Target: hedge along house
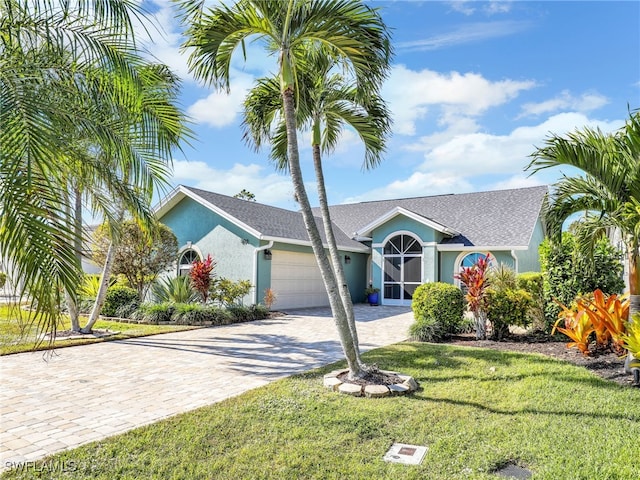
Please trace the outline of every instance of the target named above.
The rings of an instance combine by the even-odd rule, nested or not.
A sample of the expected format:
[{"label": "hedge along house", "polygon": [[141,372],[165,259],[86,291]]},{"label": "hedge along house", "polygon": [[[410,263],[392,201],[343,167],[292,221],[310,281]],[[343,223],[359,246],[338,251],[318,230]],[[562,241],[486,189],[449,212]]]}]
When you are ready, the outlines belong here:
[{"label": "hedge along house", "polygon": [[[497,263],[503,263],[518,272],[539,271],[538,248],[544,237],[541,214],[547,193],[547,186],[517,189],[366,202],[331,206],[333,228],[354,303],[364,301],[364,290],[370,283],[381,290],[381,303],[385,305],[410,305],[413,292],[420,283],[438,281],[456,283],[454,276],[462,266],[470,265],[480,256],[490,252]],[[256,303],[262,301],[266,289],[271,288],[278,297],[273,308],[284,309],[328,305],[328,299],[300,213],[179,185],[156,209],[156,217],[174,231],[181,247],[177,261],[176,274],[186,274],[193,260],[211,255],[217,261],[216,275],[234,280],[249,279],[255,287],[245,302]],[[317,211],[317,221],[323,233],[323,228]]]}]

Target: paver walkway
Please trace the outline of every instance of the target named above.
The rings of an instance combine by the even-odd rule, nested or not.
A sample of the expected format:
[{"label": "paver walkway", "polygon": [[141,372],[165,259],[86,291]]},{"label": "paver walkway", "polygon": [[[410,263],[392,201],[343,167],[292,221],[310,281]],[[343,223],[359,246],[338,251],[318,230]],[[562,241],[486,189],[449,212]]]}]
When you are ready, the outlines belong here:
[{"label": "paver walkway", "polygon": [[[42,352],[31,352],[0,357],[0,470],[19,462],[32,461],[54,453],[123,432],[176,414],[220,401],[286,376],[330,363],[344,358],[334,323],[328,309],[306,309],[291,312],[286,316],[268,320],[58,349],[55,354],[45,357]],[[413,317],[410,308],[356,305],[355,310],[361,349],[364,351],[404,340]]]}]

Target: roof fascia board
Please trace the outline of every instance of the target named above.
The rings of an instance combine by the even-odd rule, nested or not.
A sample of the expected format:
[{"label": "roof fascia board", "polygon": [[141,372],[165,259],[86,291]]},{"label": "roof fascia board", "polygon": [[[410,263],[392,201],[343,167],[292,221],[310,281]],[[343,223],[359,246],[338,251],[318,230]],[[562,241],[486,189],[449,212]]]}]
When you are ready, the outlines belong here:
[{"label": "roof fascia board", "polygon": [[180,190],[181,186],[177,186],[170,192],[158,202],[158,203],[153,209],[153,213],[156,218],[159,218],[165,214],[168,210],[176,204],[183,198],[184,198],[184,194]]},{"label": "roof fascia board", "polygon": [[463,244],[437,244],[437,251],[483,251],[487,250],[492,251],[528,250],[528,246],[466,246]]},{"label": "roof fascia board", "polygon": [[[281,243],[293,245],[305,246],[312,247],[311,241],[300,240],[281,237],[264,236],[260,239]],[[368,247],[363,245],[362,248],[358,248],[350,246],[338,245],[337,246],[339,250],[360,253],[367,253],[371,250]],[[328,244],[323,243],[323,248],[328,248]]]},{"label": "roof fascia board", "polygon": [[354,236],[358,237],[361,236],[368,237],[374,229],[399,215],[403,215],[444,234],[452,236],[459,233],[439,223],[410,211],[402,207],[397,206],[381,216],[355,233]]}]

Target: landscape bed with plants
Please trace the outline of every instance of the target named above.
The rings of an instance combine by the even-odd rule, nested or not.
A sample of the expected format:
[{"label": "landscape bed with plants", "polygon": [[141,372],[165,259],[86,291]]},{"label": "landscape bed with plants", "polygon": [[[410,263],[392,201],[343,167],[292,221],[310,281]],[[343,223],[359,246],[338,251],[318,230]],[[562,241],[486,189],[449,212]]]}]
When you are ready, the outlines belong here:
[{"label": "landscape bed with plants", "polygon": [[[166,262],[155,265],[155,275],[150,275],[149,269],[141,268],[142,272],[125,267],[128,263],[126,257],[122,259],[122,268],[116,262],[115,271],[118,275],[110,278],[101,302],[100,287],[103,275],[85,275],[74,299],[67,296],[66,315],[61,315],[54,329],[49,328],[49,333],[39,322],[37,311],[26,305],[6,305],[0,312],[0,354],[16,353],[35,349],[40,350],[110,340],[114,340],[206,326],[225,325],[267,318],[276,295],[272,291],[265,292],[264,304],[245,306],[240,301],[251,290],[251,283],[245,280],[235,281],[224,278],[217,278],[214,274],[215,263],[211,257],[194,262],[187,276],[157,278],[161,268],[169,262],[170,254]],[[85,327],[79,329],[81,320],[86,320]],[[71,315],[75,316],[75,327],[71,319]]]},{"label": "landscape bed with plants", "polygon": [[[414,293],[412,306],[416,322],[410,327],[410,335],[417,340],[543,354],[586,367],[602,377],[624,385],[640,386],[640,314],[629,318],[630,297],[619,293],[624,287],[622,271],[616,251],[605,238],[597,243],[593,259],[582,256],[573,235],[567,232],[557,246],[546,241],[540,250],[543,273],[530,272],[517,275],[503,265],[492,267],[491,255],[482,256],[472,267],[463,268],[458,277],[466,292],[453,285],[438,282],[421,285]],[[466,307],[468,315],[463,315]]]}]

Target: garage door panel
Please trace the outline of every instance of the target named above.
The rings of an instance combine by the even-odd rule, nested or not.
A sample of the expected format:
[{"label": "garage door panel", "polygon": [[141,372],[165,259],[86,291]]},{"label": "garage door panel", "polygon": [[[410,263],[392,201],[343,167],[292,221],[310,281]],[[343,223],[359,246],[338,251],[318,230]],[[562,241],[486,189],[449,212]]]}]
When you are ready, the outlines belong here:
[{"label": "garage door panel", "polygon": [[330,305],[317,263],[313,254],[273,251],[271,270],[271,286],[277,296],[274,307],[283,309],[288,308],[298,308]]}]

